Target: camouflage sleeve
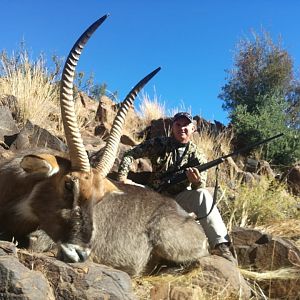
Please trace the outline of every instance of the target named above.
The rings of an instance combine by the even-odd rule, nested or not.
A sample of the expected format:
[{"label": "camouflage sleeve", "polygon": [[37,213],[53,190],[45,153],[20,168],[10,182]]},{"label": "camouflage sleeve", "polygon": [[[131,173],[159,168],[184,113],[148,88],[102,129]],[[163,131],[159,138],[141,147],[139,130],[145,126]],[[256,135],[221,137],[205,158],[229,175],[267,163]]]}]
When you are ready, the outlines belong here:
[{"label": "camouflage sleeve", "polygon": [[[191,187],[193,189],[197,189],[206,187],[207,175],[207,171],[205,171],[200,173],[200,182],[197,184],[192,184]],[[196,149],[195,154],[195,158],[197,158],[200,164],[203,164],[207,162],[207,161],[206,157],[204,153],[201,149],[197,148]]]},{"label": "camouflage sleeve", "polygon": [[142,158],[150,157],[155,154],[154,153],[157,148],[155,145],[158,141],[155,139],[151,139],[153,140],[148,140],[133,148],[125,152],[123,157],[119,166],[117,178],[117,180],[122,180],[126,179],[129,172],[132,164],[135,159]]}]

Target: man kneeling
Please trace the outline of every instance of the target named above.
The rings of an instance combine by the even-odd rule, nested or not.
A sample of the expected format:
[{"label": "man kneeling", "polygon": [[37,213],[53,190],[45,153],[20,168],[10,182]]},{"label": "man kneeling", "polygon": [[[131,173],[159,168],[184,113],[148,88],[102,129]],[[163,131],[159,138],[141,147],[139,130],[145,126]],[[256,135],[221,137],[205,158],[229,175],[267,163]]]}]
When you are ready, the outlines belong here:
[{"label": "man kneeling", "polygon": [[183,209],[190,213],[194,213],[199,220],[207,237],[213,253],[221,256],[236,264],[236,261],[229,249],[230,241],[226,227],[216,206],[211,210],[213,203],[213,199],[211,195],[205,188],[207,176],[207,172],[199,172],[197,168],[189,167],[186,168],[187,179],[177,184],[173,185],[166,190],[160,191],[161,179],[164,174],[171,174],[189,165],[190,162],[197,159],[200,165],[207,162],[203,153],[191,140],[192,135],[196,129],[191,115],[186,112],[180,112],[173,117],[172,124],[172,133],[171,137],[158,137],[144,142],[125,153],[119,167],[117,180],[127,183],[134,183],[127,178],[131,165],[135,159],[144,158],[149,158],[152,164],[153,172],[150,177],[148,185],[155,190],[174,198]]}]

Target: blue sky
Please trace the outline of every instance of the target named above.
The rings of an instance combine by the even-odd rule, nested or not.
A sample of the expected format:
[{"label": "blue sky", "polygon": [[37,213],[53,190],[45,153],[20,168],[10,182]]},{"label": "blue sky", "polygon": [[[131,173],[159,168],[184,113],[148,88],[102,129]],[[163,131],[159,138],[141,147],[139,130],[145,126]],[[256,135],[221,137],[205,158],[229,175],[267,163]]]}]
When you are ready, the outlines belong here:
[{"label": "blue sky", "polygon": [[158,66],[163,68],[144,90],[151,98],[155,93],[168,110],[178,107],[191,108],[192,114],[197,114],[209,120],[216,120],[227,123],[227,114],[222,108],[222,102],[218,97],[226,80],[225,70],[233,67],[233,55],[237,42],[242,38],[250,35],[251,29],[260,32],[261,27],[270,32],[274,42],[281,36],[284,48],[288,50],[294,60],[296,71],[299,67],[300,59],[299,19],[300,2],[296,0],[281,1],[277,0],[221,0],[217,1],[185,0],[86,0],[82,1],[60,0],[2,0],[0,24],[1,32],[1,50],[5,49],[9,52],[18,49],[20,43],[23,39],[33,58],[43,52],[49,60],[53,54],[66,58],[70,48],[81,33],[94,21],[106,13],[111,15],[94,35],[85,48],[80,60],[77,70],[95,74],[95,78],[98,83],[106,82],[110,91],[118,90],[121,100],[138,80]]}]

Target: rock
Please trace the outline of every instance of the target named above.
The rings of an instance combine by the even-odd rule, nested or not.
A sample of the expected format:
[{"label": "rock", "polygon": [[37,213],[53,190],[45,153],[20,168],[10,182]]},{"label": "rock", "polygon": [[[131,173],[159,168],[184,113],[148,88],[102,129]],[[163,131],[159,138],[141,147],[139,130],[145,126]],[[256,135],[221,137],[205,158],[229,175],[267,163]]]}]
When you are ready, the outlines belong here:
[{"label": "rock", "polygon": [[202,270],[197,279],[192,282],[196,283],[197,282],[199,286],[209,292],[222,291],[222,297],[225,298],[230,296],[239,297],[239,299],[249,299],[251,295],[251,290],[246,281],[241,274],[239,270],[233,263],[222,257],[214,255],[204,257],[199,260],[199,264]]},{"label": "rock", "polygon": [[148,131],[146,139],[149,139],[161,136],[167,136],[170,134],[171,130],[171,125],[172,121],[171,118],[168,118],[164,119],[152,120],[151,123],[150,127]]},{"label": "rock", "polygon": [[96,113],[95,119],[101,123],[104,123],[109,122],[113,119],[112,115],[114,116],[117,110],[117,106],[115,102],[108,97],[106,96],[101,96]]},{"label": "rock", "polygon": [[215,298],[213,297],[218,295],[218,299],[250,299],[251,294],[251,290],[247,283],[236,266],[224,258],[213,255],[211,256],[204,257],[199,260],[197,269],[192,271],[184,276],[176,277],[174,276],[169,282],[159,283],[154,286],[151,290],[151,299],[156,300],[156,299],[177,300],[190,300],[207,299],[207,297]]},{"label": "rock", "polygon": [[259,161],[255,159],[249,158],[250,157],[246,158],[245,163],[244,171],[253,173],[257,172],[258,168]]},{"label": "rock", "polygon": [[236,227],[231,233],[231,236],[233,240],[233,243],[235,247],[236,248],[240,246],[251,246],[257,242],[257,241],[262,240],[265,235],[267,240],[271,237],[268,235],[264,234],[260,231],[255,229],[247,228]]},{"label": "rock", "polygon": [[13,243],[0,241],[0,299],[20,299],[35,300],[45,299],[49,300],[60,299],[85,299],[89,300],[98,299],[130,300],[137,299],[133,293],[129,275],[124,272],[91,262],[68,264],[46,254],[29,252],[22,249],[16,251],[16,247]]},{"label": "rock", "polygon": [[255,229],[235,228],[231,233],[236,254],[237,254],[239,265],[246,268],[251,267],[258,271],[275,270],[284,267],[289,267],[300,266],[300,251],[294,244],[287,240],[279,237],[272,237],[271,235],[265,234]]},{"label": "rock", "polygon": [[259,175],[263,175],[270,179],[274,179],[276,174],[275,173],[270,166],[270,165],[267,161],[261,160],[260,160],[258,164],[258,168],[257,173]]},{"label": "rock", "polygon": [[299,288],[300,280],[300,250],[291,242],[285,239],[278,237],[274,237],[268,234],[265,234],[260,231],[253,229],[238,228],[233,230],[231,234],[235,250],[238,260],[240,266],[244,268],[250,268],[255,271],[260,272],[279,271],[285,268],[291,268],[299,274],[293,278],[279,278],[275,277],[271,279],[261,280],[258,285],[264,290],[265,294],[277,299],[300,299],[300,292]]},{"label": "rock", "polygon": [[22,251],[19,256],[22,263],[29,268],[30,266],[34,270],[40,271],[46,277],[53,288],[56,299],[89,299],[87,300],[100,299],[130,300],[136,298],[132,291],[131,280],[129,276],[124,272],[91,262],[68,264],[43,254],[31,254],[25,251]]},{"label": "rock", "polygon": [[28,246],[29,247],[25,248],[31,252],[39,252],[37,253],[51,251],[55,254],[57,254],[57,247],[54,241],[42,230],[36,230],[28,235],[28,242],[29,240]]},{"label": "rock", "polygon": [[7,141],[7,136],[10,136],[15,135],[19,133],[19,130],[14,119],[13,120],[12,114],[8,107],[2,106],[0,106],[0,139],[1,145],[5,148],[9,146],[9,141]]},{"label": "rock", "polygon": [[99,136],[103,141],[107,141],[111,128],[111,124],[110,126],[107,122],[103,122],[95,126],[94,130],[94,134],[95,136]]},{"label": "rock", "polygon": [[12,255],[13,256],[17,257],[17,250],[16,245],[10,242],[2,241],[0,241],[0,256]]},{"label": "rock", "polygon": [[47,280],[41,272],[37,271],[31,270],[20,263],[16,257],[11,256],[7,255],[8,256],[0,256],[0,299],[15,299],[38,300],[43,299],[52,300],[56,299],[50,286]]},{"label": "rock", "polygon": [[46,130],[38,126],[33,124],[28,120],[26,124],[18,135],[15,141],[11,144],[10,150],[24,150],[30,148],[40,147],[43,148],[45,147],[63,152],[66,152],[67,146],[59,139]]},{"label": "rock", "polygon": [[13,119],[16,119],[17,116],[19,111],[18,107],[19,107],[18,101],[16,97],[12,95],[1,95],[0,98],[0,106],[7,107],[10,112],[11,116],[12,114]]},{"label": "rock", "polygon": [[201,288],[197,286],[187,287],[176,286],[176,284],[163,283],[163,284],[156,285],[156,286],[151,289],[150,294],[150,299],[153,300],[158,300],[156,299],[163,300],[196,300],[201,299],[201,296],[203,296],[203,292]]},{"label": "rock", "polygon": [[3,160],[9,159],[13,157],[15,154],[14,152],[9,150],[5,150],[4,148],[0,147],[0,163]]},{"label": "rock", "polygon": [[132,146],[136,146],[138,144],[134,139],[130,137],[131,136],[127,134],[123,134],[121,137],[120,142],[124,145]]},{"label": "rock", "polygon": [[300,164],[298,164],[294,166],[287,172],[286,179],[287,177],[287,183],[289,187],[289,188],[294,195],[296,195],[300,196]]}]

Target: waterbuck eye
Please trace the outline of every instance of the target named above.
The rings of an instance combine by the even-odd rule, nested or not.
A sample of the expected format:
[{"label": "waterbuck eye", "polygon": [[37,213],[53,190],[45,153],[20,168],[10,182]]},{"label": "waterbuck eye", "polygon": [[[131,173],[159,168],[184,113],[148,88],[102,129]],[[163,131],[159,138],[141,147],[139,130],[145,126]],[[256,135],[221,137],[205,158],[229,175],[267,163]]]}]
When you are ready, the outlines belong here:
[{"label": "waterbuck eye", "polygon": [[72,191],[73,189],[73,182],[71,181],[65,181],[65,189],[69,190],[67,191]]}]

